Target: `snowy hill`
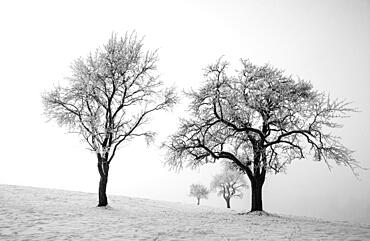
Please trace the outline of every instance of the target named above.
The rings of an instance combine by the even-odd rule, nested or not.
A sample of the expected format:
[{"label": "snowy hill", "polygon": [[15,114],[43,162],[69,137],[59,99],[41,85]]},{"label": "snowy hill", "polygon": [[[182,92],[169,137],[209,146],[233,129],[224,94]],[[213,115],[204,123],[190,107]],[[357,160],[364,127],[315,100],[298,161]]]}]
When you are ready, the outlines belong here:
[{"label": "snowy hill", "polygon": [[110,196],[110,208],[96,208],[96,194],[19,186],[0,185],[0,240],[311,240],[370,240],[370,225],[362,225],[345,222],[330,222],[308,218],[279,215],[240,215],[234,211],[194,205],[125,197],[121,196]]}]

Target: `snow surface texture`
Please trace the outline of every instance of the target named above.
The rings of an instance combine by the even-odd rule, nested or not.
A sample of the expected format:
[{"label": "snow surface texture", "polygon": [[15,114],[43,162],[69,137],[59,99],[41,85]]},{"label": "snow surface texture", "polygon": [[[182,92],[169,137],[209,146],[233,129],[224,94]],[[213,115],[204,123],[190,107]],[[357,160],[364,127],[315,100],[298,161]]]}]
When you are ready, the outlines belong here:
[{"label": "snow surface texture", "polygon": [[251,214],[241,215],[234,211],[194,205],[118,196],[110,196],[110,207],[104,208],[95,207],[97,194],[18,186],[0,185],[0,240],[311,240],[370,240],[370,225],[353,224],[346,222],[331,222],[315,219],[289,216],[258,214]]}]

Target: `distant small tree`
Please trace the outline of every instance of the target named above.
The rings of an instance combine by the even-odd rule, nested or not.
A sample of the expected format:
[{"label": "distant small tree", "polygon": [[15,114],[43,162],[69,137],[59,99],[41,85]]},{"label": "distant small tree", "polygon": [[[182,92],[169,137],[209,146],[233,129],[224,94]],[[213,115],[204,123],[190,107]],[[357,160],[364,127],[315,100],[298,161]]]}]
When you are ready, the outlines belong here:
[{"label": "distant small tree", "polygon": [[192,184],[190,187],[190,196],[195,197],[196,197],[197,201],[197,205],[200,205],[200,199],[206,199],[208,198],[209,190],[204,186],[200,184]]},{"label": "distant small tree", "polygon": [[108,202],[106,194],[106,190],[108,179],[109,166],[121,144],[140,136],[144,137],[149,141],[153,139],[155,133],[143,127],[147,124],[152,113],[162,110],[167,110],[177,101],[173,89],[164,89],[161,81],[158,80],[156,72],[158,57],[156,51],[144,51],[142,41],[133,33],[120,38],[113,34],[107,44],[88,55],[86,59],[79,58],[72,65],[72,75],[69,79],[69,85],[64,87],[59,86],[43,95],[43,102],[46,115],[51,119],[56,120],[58,124],[67,128],[73,133],[77,133],[88,145],[90,150],[96,154],[98,171],[100,175],[99,190],[99,201],[98,206],[106,206]]},{"label": "distant small tree", "polygon": [[243,173],[239,171],[232,170],[225,168],[223,172],[214,176],[211,183],[211,191],[216,191],[218,196],[222,196],[224,198],[226,202],[227,208],[230,208],[230,199],[234,197],[242,198],[243,196],[243,189],[247,188],[248,186],[245,179],[244,178],[244,173]]}]

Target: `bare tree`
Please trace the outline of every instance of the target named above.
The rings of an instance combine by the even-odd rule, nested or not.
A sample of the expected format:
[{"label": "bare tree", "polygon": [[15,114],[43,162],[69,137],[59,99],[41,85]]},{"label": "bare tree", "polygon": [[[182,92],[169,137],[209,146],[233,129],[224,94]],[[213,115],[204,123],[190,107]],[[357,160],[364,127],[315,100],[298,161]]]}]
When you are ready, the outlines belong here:
[{"label": "bare tree", "polygon": [[88,145],[90,150],[96,153],[98,163],[97,167],[100,175],[99,190],[99,201],[98,206],[104,206],[108,204],[106,193],[106,189],[108,178],[109,166],[121,144],[136,137],[143,136],[149,141],[153,139],[155,133],[144,128],[145,124],[148,123],[150,114],[160,110],[166,110],[175,104],[176,99],[173,89],[163,89],[161,81],[157,79],[156,68],[158,57],[157,52],[144,51],[142,40],[138,39],[135,33],[127,34],[120,38],[113,34],[106,45],[91,54],[85,59],[79,58],[72,65],[72,75],[69,79],[69,85],[65,87],[59,86],[43,95],[43,102],[46,114],[49,118],[57,121],[59,125],[67,127],[69,131],[79,134]]},{"label": "bare tree", "polygon": [[227,168],[225,168],[222,173],[215,175],[212,180],[211,185],[211,191],[216,191],[218,196],[222,196],[225,200],[226,202],[227,208],[230,208],[230,202],[231,198],[235,197],[242,198],[243,196],[243,189],[248,187],[245,179],[244,178],[244,173],[235,170],[231,170]]},{"label": "bare tree", "polygon": [[326,94],[314,90],[310,82],[286,76],[282,71],[269,65],[257,66],[246,60],[241,60],[241,68],[234,76],[227,72],[228,63],[220,59],[214,64],[207,67],[205,73],[206,83],[197,91],[190,91],[187,95],[192,101],[189,107],[191,111],[191,117],[182,120],[178,131],[163,145],[168,148],[168,158],[166,163],[174,168],[181,169],[185,163],[192,168],[221,159],[230,161],[234,167],[246,173],[251,183],[252,195],[252,202],[251,211],[263,210],[262,201],[262,187],[265,181],[265,176],[268,171],[280,172],[295,159],[301,159],[305,158],[325,162],[330,169],[332,162],[347,166],[354,170],[358,165],[352,156],[352,151],[342,145],[339,138],[332,134],[331,130],[342,126],[335,120],[349,116],[347,115],[354,111],[344,100],[331,100]]},{"label": "bare tree", "polygon": [[190,193],[189,195],[193,197],[196,197],[197,201],[197,205],[200,205],[200,199],[206,199],[208,198],[209,190],[204,186],[200,184],[192,184],[190,187]]}]

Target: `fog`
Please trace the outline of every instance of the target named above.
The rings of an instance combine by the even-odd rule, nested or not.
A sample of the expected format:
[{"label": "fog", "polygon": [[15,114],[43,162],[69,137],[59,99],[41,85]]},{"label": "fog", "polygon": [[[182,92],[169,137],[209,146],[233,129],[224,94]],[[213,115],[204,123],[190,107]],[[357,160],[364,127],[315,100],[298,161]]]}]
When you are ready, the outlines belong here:
[{"label": "fog", "polygon": [[[135,30],[139,36],[144,36],[144,48],[158,49],[161,80],[168,86],[175,86],[180,91],[199,87],[203,80],[203,69],[222,55],[237,68],[239,58],[248,58],[254,63],[261,64],[268,63],[285,70],[289,74],[311,81],[315,89],[330,93],[331,98],[343,98],[351,102],[359,111],[342,121],[344,127],[335,131],[346,146],[355,151],[354,156],[363,167],[369,167],[368,150],[370,106],[370,1],[138,1],[61,1],[57,3],[49,1],[9,1],[0,3],[0,52],[1,76],[0,101],[1,113],[0,124],[1,168],[0,183],[25,185],[97,192],[99,176],[94,155],[87,150],[87,146],[75,135],[47,120],[43,113],[41,94],[59,83],[64,83],[70,72],[70,64],[80,56],[85,57],[89,52],[106,43],[113,31],[122,35],[127,31]],[[264,188],[264,209],[269,212],[360,222],[370,222],[370,171],[358,170],[358,178],[347,168],[335,165],[330,171],[325,164],[307,159],[295,161],[285,173],[268,175]],[[122,146],[112,162],[107,194],[116,194],[177,202],[196,203],[188,196],[191,183],[201,183],[208,186],[213,175],[221,171],[220,164],[209,164],[195,170],[185,169],[179,172],[170,171],[163,163],[165,152],[158,148],[163,140],[176,130],[179,116],[186,115],[186,100],[182,100],[172,112],[155,114],[149,127],[159,133],[154,145],[147,146],[144,140],[137,139]],[[250,193],[248,189],[243,200],[231,200],[232,209],[248,210],[250,206]],[[225,207],[223,199],[212,194],[208,200],[201,201],[205,205]]]}]

